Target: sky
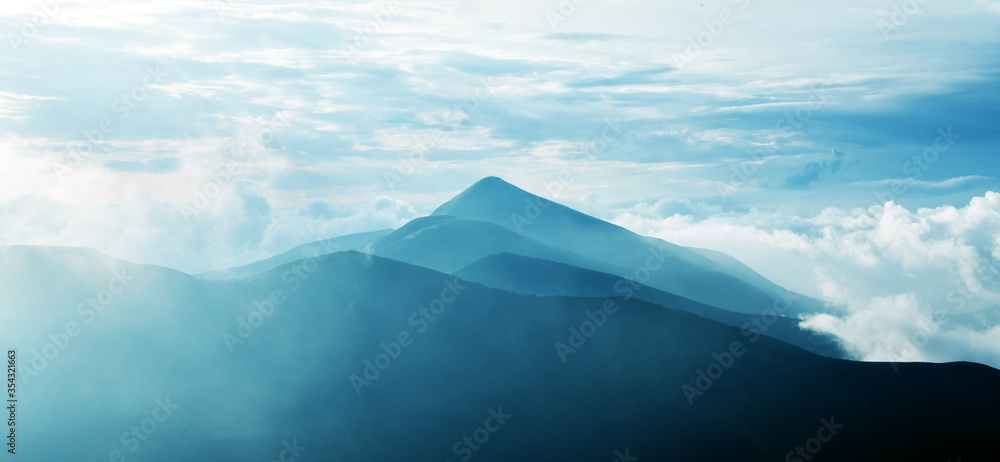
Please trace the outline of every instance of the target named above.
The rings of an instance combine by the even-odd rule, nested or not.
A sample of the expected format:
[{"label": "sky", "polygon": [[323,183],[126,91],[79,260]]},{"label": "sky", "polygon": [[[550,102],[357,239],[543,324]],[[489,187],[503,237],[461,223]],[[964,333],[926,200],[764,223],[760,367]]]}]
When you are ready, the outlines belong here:
[{"label": "sky", "polygon": [[[282,2],[158,0],[44,0],[0,3],[0,244],[86,246],[133,262],[163,265],[192,273],[246,264],[304,243],[345,234],[395,227],[426,214],[482,177],[497,176],[530,191],[638,232],[680,244],[726,251],[781,285],[828,301],[836,310],[807,320],[809,326],[837,334],[863,359],[974,360],[1000,366],[1000,265],[1000,161],[1000,2],[989,0],[946,2],[936,0],[807,2],[747,0],[701,1],[602,0],[331,2]],[[934,315],[936,309],[950,310],[947,320]]]}]

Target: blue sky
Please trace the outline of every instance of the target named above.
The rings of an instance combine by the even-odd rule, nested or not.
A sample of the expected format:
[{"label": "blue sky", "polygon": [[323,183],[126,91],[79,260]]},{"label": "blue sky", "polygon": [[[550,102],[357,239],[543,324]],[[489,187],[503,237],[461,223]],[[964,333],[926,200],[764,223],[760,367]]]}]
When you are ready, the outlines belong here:
[{"label": "blue sky", "polygon": [[[786,1],[479,1],[371,2],[129,1],[51,0],[0,5],[0,238],[4,244],[87,245],[124,259],[195,272],[247,263],[310,241],[348,233],[398,226],[429,211],[480,178],[491,175],[641,233],[731,253],[778,283],[847,307],[840,318],[813,320],[823,328],[860,339],[864,316],[878,315],[905,339],[916,327],[892,319],[919,318],[956,288],[976,288],[975,307],[997,306],[997,284],[983,271],[1000,257],[1000,163],[996,159],[1000,126],[1000,1],[843,1],[818,4]],[[1000,330],[987,319],[968,327],[984,345],[1000,338]],[[862,355],[878,357],[895,354],[857,340]],[[965,342],[963,357],[1000,354]],[[918,359],[950,359],[941,346],[914,356]]]}]

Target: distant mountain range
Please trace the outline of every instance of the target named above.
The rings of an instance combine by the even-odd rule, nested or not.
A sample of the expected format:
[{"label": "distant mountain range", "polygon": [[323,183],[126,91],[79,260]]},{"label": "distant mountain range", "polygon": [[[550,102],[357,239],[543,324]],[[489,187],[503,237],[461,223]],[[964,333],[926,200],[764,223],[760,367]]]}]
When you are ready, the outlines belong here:
[{"label": "distant mountain range", "polygon": [[[251,265],[197,275],[207,279],[221,279],[251,275],[300,258],[348,250],[364,252],[444,272],[461,275],[464,279],[526,294],[619,297],[638,292],[641,299],[697,314],[738,328],[765,314],[781,316],[769,330],[768,335],[825,356],[844,357],[844,353],[830,336],[799,328],[796,315],[824,310],[820,301],[782,289],[735,259],[720,252],[682,247],[635,233],[531,194],[493,176],[481,180],[434,211],[433,215],[415,219],[399,229],[350,235],[302,245],[288,252]],[[502,262],[504,266],[487,271],[485,266]],[[515,280],[533,283],[512,285]],[[475,264],[475,271],[463,269]],[[572,283],[555,284],[559,280]]]},{"label": "distant mountain range", "polygon": [[646,460],[834,461],[839,460],[992,460],[998,453],[1000,371],[976,363],[894,364],[848,361],[832,339],[797,327],[796,316],[823,309],[821,302],[783,290],[725,254],[677,246],[642,236],[531,195],[496,178],[486,178],[427,216],[399,228],[314,242],[255,264],[194,277],[168,268],[123,262],[86,248],[0,246],[0,340],[19,351],[19,460],[33,461],[162,460],[289,460],[373,461],[565,461]]},{"label": "distant mountain range", "polygon": [[486,256],[508,253],[547,260],[636,280],[642,284],[713,306],[736,312],[758,315],[772,307],[777,298],[793,300],[787,313],[791,316],[824,311],[822,302],[781,288],[732,257],[716,251],[678,246],[659,239],[645,237],[522,190],[495,176],[481,180],[434,211],[431,216],[416,219],[395,231],[386,230],[345,236],[303,245],[277,256],[244,267],[198,274],[204,279],[221,279],[251,275],[306,256],[348,250],[370,253],[446,272],[454,272]]}]

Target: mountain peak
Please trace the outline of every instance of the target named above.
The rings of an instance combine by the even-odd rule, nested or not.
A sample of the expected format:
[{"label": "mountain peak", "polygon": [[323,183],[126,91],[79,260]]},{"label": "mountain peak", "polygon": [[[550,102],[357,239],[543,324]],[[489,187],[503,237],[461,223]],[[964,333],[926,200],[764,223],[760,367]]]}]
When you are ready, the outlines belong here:
[{"label": "mountain peak", "polygon": [[445,215],[466,216],[466,212],[476,210],[480,211],[491,210],[508,210],[518,204],[523,207],[523,199],[533,197],[533,195],[519,188],[496,176],[490,176],[482,179],[470,186],[447,202],[437,208],[431,215]]},{"label": "mountain peak", "polygon": [[524,190],[496,176],[489,176],[478,181],[435,210],[431,215],[448,215],[490,222],[513,230],[519,233],[533,234],[522,227],[525,221],[535,222],[538,217],[540,222],[557,223],[562,227],[572,227],[570,223],[581,226],[605,226],[621,229],[616,226],[572,209]]},{"label": "mountain peak", "polygon": [[495,185],[504,185],[517,188],[499,177],[493,176],[489,176],[483,178],[472,185],[469,189],[477,187],[477,185],[488,185],[486,186]]},{"label": "mountain peak", "polygon": [[484,206],[497,206],[503,204],[504,199],[511,199],[520,202],[523,197],[531,196],[531,194],[496,176],[489,176],[478,181],[435,210],[431,215],[453,215],[453,211],[471,203],[477,207]]}]

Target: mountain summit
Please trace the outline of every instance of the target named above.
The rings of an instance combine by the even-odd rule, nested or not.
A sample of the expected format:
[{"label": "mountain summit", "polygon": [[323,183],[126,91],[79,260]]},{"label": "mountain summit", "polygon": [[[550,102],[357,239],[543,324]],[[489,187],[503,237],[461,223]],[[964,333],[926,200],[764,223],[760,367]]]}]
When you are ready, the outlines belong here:
[{"label": "mountain summit", "polygon": [[[620,231],[627,231],[625,229],[528,192],[497,177],[491,176],[480,180],[435,210],[431,215],[447,215],[489,222],[505,227],[534,238],[542,232],[532,232],[531,228],[542,228],[547,232],[563,233],[569,231],[576,235],[582,231],[579,227],[592,231],[600,230],[604,228],[614,228]],[[559,241],[559,236],[550,236],[555,241]]]}]

